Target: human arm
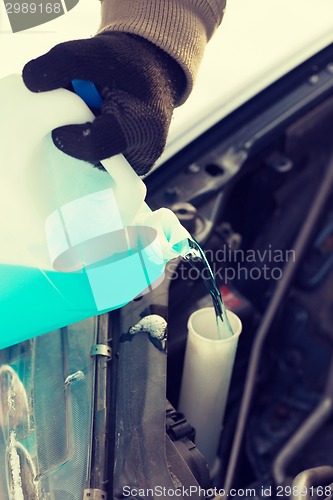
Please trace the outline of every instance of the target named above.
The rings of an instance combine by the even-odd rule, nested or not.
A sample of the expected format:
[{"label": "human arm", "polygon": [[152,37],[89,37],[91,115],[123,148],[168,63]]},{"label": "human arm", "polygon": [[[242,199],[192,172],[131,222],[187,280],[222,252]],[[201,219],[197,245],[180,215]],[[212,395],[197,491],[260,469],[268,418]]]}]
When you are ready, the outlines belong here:
[{"label": "human arm", "polygon": [[207,41],[223,18],[224,0],[102,0],[102,22],[98,35],[90,39],[67,42],[56,46],[47,54],[27,64],[22,72],[26,85],[33,91],[44,91],[61,87],[70,88],[72,79],[92,80],[101,92],[104,101],[101,113],[91,124],[71,125],[53,131],[53,139],[58,148],[71,155],[95,164],[101,160],[118,153],[123,153],[138,173],[143,174],[148,171],[163,151],[174,107],[185,101],[191,90]]},{"label": "human arm", "polygon": [[181,66],[186,78],[186,84],[177,104],[178,106],[186,100],[192,89],[204,52],[206,45],[221,22],[226,5],[226,0],[152,0],[148,1],[132,0],[102,0],[100,32],[111,31],[119,31],[138,35],[153,43],[169,55]]}]

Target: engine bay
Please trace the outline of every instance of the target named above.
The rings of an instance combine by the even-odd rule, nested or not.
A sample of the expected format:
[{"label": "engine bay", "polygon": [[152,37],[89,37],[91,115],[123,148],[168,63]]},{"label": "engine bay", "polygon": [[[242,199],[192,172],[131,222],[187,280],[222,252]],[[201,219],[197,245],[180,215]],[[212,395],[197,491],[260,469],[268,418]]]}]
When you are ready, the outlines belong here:
[{"label": "engine bay", "polygon": [[[315,467],[332,466],[330,411],[323,417],[318,407],[331,396],[332,322],[333,206],[332,187],[328,188],[323,205],[314,220],[311,215],[330,168],[332,153],[333,98],[328,83],[332,78],[332,67],[327,51],[315,62],[302,69],[294,79],[289,74],[287,94],[277,97],[286,82],[264,95],[217,128],[199,144],[194,144],[174,162],[174,168],[168,164],[160,175],[164,181],[158,188],[157,177],[148,185],[149,201],[153,207],[161,201],[171,207],[204,248],[220,287],[226,306],[238,314],[243,324],[220,446],[220,468],[216,483],[240,488],[255,487],[258,493],[262,485],[289,485],[298,473]],[[198,308],[211,305],[201,277],[182,262],[174,270],[169,292],[168,399],[177,407],[187,329],[186,325],[189,315]],[[311,418],[315,420],[310,429],[303,429],[304,422]]]}]

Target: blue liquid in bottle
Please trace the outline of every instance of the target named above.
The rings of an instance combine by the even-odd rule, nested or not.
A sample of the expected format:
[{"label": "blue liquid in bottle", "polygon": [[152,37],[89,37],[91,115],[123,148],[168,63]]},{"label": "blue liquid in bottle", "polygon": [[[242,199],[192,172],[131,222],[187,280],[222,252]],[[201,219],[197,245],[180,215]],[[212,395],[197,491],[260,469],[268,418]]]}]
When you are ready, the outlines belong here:
[{"label": "blue liquid in bottle", "polygon": [[57,328],[86,318],[96,313],[96,306],[91,289],[87,284],[87,276],[83,271],[72,273],[60,273],[49,271],[42,271],[38,269],[20,266],[0,265],[0,291],[1,295],[0,308],[1,327],[0,348],[8,346]]},{"label": "blue liquid in bottle", "polygon": [[163,276],[165,263],[153,263],[145,252],[141,250],[118,260],[107,259],[76,272],[65,273],[52,271],[46,271],[35,268],[13,265],[0,264],[0,349],[56,329],[123,306],[149,287],[153,287],[154,282]]}]

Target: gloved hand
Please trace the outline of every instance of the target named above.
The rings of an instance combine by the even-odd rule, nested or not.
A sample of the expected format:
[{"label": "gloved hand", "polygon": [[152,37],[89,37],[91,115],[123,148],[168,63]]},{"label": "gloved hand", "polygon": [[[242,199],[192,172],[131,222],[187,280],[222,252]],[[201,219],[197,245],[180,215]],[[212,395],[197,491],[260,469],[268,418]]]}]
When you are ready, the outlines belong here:
[{"label": "gloved hand", "polygon": [[31,91],[38,92],[64,87],[71,90],[71,80],[80,79],[93,81],[103,98],[103,105],[100,113],[92,123],[57,128],[52,133],[54,143],[62,151],[72,156],[98,165],[101,160],[122,152],[139,175],[146,173],[162,153],[174,108],[184,88],[185,78],[182,69],[170,56],[153,44],[139,36],[118,32],[106,32],[89,39],[68,42],[57,45],[46,54],[26,64],[23,70],[23,78],[26,85]]}]

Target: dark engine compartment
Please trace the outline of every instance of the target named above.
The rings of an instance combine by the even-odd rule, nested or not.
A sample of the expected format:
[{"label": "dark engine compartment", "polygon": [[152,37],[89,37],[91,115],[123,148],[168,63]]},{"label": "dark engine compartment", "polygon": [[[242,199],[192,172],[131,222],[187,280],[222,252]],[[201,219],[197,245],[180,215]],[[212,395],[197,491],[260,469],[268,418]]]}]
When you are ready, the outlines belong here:
[{"label": "dark engine compartment", "polygon": [[[255,487],[259,497],[263,485],[281,487],[276,496],[288,496],[282,485],[288,485],[299,472],[315,467],[333,466],[333,432],[330,407],[332,403],[333,265],[333,195],[331,179],[333,145],[332,46],[228,118],[161,168],[147,180],[150,205],[155,208],[163,204],[171,207],[203,247],[209,259],[227,305],[240,316],[243,328],[235,364],[220,447],[221,467],[215,480],[217,484],[242,488]],[[168,398],[177,409],[188,317],[196,309],[211,304],[202,280],[182,261],[177,268],[173,262],[169,293]],[[309,425],[303,429],[303,424],[310,417]]]}]

